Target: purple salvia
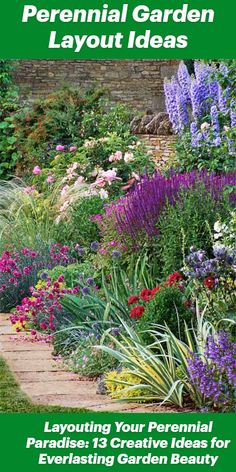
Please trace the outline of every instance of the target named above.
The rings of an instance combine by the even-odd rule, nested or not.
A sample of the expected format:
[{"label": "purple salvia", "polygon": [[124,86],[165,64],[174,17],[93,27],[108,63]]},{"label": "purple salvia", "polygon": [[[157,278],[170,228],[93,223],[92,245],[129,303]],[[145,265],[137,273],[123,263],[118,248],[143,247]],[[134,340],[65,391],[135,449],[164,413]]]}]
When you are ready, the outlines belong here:
[{"label": "purple salvia", "polygon": [[133,242],[136,248],[141,237],[146,234],[149,238],[158,235],[158,230],[157,223],[161,213],[165,208],[168,201],[172,206],[180,197],[180,189],[195,187],[199,181],[203,183],[208,193],[211,193],[213,198],[218,201],[225,185],[236,185],[236,172],[228,174],[208,174],[203,171],[199,174],[194,172],[183,174],[177,174],[171,173],[168,178],[156,172],[152,177],[144,176],[140,183],[122,199],[109,205],[105,205],[104,228],[106,225],[106,217],[110,224],[111,219],[115,229],[124,240],[128,236]]}]

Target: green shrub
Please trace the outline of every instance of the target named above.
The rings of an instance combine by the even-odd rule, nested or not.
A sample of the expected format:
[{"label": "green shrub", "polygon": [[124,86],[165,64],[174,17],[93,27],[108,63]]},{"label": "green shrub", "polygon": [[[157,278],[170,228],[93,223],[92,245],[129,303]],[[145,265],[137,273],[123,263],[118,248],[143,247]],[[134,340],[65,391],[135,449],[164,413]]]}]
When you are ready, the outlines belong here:
[{"label": "green shrub", "polygon": [[40,275],[45,272],[47,273],[48,277],[50,277],[51,278],[53,282],[57,280],[60,275],[64,276],[65,280],[65,284],[67,288],[72,288],[78,284],[78,280],[82,274],[85,278],[90,276],[92,271],[93,271],[91,264],[88,260],[84,262],[73,264],[71,264],[67,266],[57,266],[51,270],[46,270],[41,271]]},{"label": "green shrub", "polygon": [[18,154],[16,143],[14,117],[15,113],[19,107],[19,102],[17,89],[13,84],[11,76],[11,64],[6,61],[0,60],[0,178],[9,178],[12,174],[16,165]]},{"label": "green shrub", "polygon": [[165,277],[172,272],[183,266],[184,256],[188,254],[190,247],[194,246],[198,248],[204,247],[205,251],[210,251],[212,247],[212,233],[215,221],[230,214],[230,206],[228,197],[223,195],[217,200],[212,197],[203,187],[199,186],[195,189],[191,189],[186,192],[183,192],[182,196],[175,205],[168,205],[158,221],[158,226],[160,233],[157,241],[157,248],[158,258],[160,262],[161,275]]},{"label": "green shrub", "polygon": [[99,230],[97,225],[91,218],[97,214],[102,213],[103,207],[103,202],[99,196],[94,196],[90,197],[81,197],[78,201],[73,207],[70,211],[68,219],[64,221],[62,220],[58,227],[58,239],[65,241],[72,241],[78,243],[82,246],[90,246],[90,243],[93,241],[99,240]]},{"label": "green shrub", "polygon": [[88,333],[85,337],[81,337],[81,340],[75,351],[71,353],[69,357],[66,362],[69,368],[73,371],[84,376],[93,377],[97,377],[107,371],[116,367],[117,361],[102,350],[98,350],[96,346],[99,342],[96,336],[92,333]]},{"label": "green shrub", "polygon": [[[101,91],[88,90],[86,93],[70,88],[65,88],[49,95],[45,99],[41,99],[33,102],[30,106],[24,108],[16,117],[16,130],[20,153],[19,169],[22,172],[32,168],[33,164],[43,164],[48,163],[51,159],[51,155],[55,150],[56,144],[71,145],[80,145],[83,139],[90,136],[91,130],[84,127],[83,121],[84,115],[90,112],[93,116],[99,113],[100,107]],[[97,133],[95,128],[94,133]]]},{"label": "green shrub", "polygon": [[[167,324],[170,330],[178,337],[183,337],[185,327],[184,322],[189,324],[191,320],[191,312],[185,305],[183,295],[179,288],[172,286],[168,287],[163,287],[155,294],[154,298],[145,305],[145,310],[138,324],[138,331],[141,332],[152,329],[154,324],[163,325]],[[151,342],[153,337],[148,333],[143,333],[143,337],[147,342]]]}]

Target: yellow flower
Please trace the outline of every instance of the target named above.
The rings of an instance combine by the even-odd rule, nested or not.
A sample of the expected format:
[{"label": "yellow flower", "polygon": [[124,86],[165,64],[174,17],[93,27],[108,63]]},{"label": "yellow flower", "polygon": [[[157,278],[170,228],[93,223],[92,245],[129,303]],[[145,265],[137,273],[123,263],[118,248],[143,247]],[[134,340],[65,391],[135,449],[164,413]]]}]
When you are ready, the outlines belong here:
[{"label": "yellow flower", "polygon": [[46,284],[45,281],[39,281],[35,287],[35,288],[39,290],[45,288]]},{"label": "yellow flower", "polygon": [[22,330],[20,329],[22,329],[22,325],[21,325],[20,321],[17,321],[16,323],[12,325],[12,329],[15,331],[18,329]]}]

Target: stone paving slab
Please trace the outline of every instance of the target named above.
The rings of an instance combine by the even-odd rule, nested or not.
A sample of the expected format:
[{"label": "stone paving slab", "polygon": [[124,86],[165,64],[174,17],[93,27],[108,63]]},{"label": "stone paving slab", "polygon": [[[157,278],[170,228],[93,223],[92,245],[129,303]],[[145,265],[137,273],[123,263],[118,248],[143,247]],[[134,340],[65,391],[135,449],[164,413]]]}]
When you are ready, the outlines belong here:
[{"label": "stone paving slab", "polygon": [[52,356],[50,350],[43,350],[39,351],[33,350],[35,351],[25,350],[22,350],[18,351],[4,351],[5,353],[5,357],[10,360],[36,360],[40,360],[44,361],[45,360],[50,360],[51,362]]},{"label": "stone paving slab", "polygon": [[1,332],[1,334],[5,334],[10,335],[8,334],[13,334],[12,328],[10,327],[9,329],[9,325],[2,325],[0,326]]},{"label": "stone paving slab", "polygon": [[[60,380],[54,381],[47,382],[47,395],[68,395],[73,396],[74,394],[79,395],[85,399],[95,395],[97,386],[96,382],[80,381],[82,380],[72,381],[67,381]],[[30,396],[39,395],[44,395],[45,391],[45,381],[37,382],[21,382],[21,386],[24,391]],[[98,402],[99,404],[99,395],[96,396]]]},{"label": "stone paving slab", "polygon": [[42,351],[49,352],[50,352],[51,355],[51,348],[49,344],[40,343],[20,342],[14,342],[14,343],[7,338],[7,336],[5,340],[0,337],[0,345],[1,343],[4,351],[5,352],[11,352],[13,353],[30,351],[32,355],[35,351],[38,353]]},{"label": "stone paving slab", "polygon": [[[96,395],[98,398],[96,403],[94,399],[88,397],[83,399],[83,403],[79,406],[82,408],[88,409],[96,411],[112,411],[123,412],[121,411],[130,412],[136,410],[138,404],[132,404],[113,402],[110,398],[102,396]],[[58,396],[50,395],[43,396],[35,395],[31,398],[33,398],[35,402],[43,404],[49,404],[55,406],[69,407],[76,408],[78,407],[78,396],[70,396],[70,398],[66,395],[56,395]],[[99,403],[99,397],[102,398]]]},{"label": "stone paving slab", "polygon": [[52,362],[54,361],[50,359],[48,359],[43,361],[39,359],[23,360],[18,360],[8,359],[6,353],[3,352],[4,357],[6,358],[9,364],[10,365],[14,372],[38,372],[53,371],[55,372],[63,368],[62,367],[59,363]]},{"label": "stone paving slab", "polygon": [[66,372],[68,371],[62,371],[50,372],[46,371],[48,372],[18,372],[17,374],[17,378],[21,383],[28,382],[59,382],[63,380],[67,380],[69,382],[78,382],[79,379],[77,374]]}]

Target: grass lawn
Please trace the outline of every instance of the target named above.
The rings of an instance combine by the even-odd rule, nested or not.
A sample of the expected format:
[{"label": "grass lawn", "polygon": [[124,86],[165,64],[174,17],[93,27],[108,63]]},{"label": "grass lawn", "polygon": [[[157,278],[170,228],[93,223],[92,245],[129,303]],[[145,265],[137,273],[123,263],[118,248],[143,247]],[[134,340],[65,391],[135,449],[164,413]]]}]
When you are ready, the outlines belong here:
[{"label": "grass lawn", "polygon": [[86,409],[70,408],[66,408],[54,406],[48,406],[37,404],[32,403],[25,393],[22,392],[11,371],[2,357],[0,357],[0,413],[73,413],[86,412]]}]

